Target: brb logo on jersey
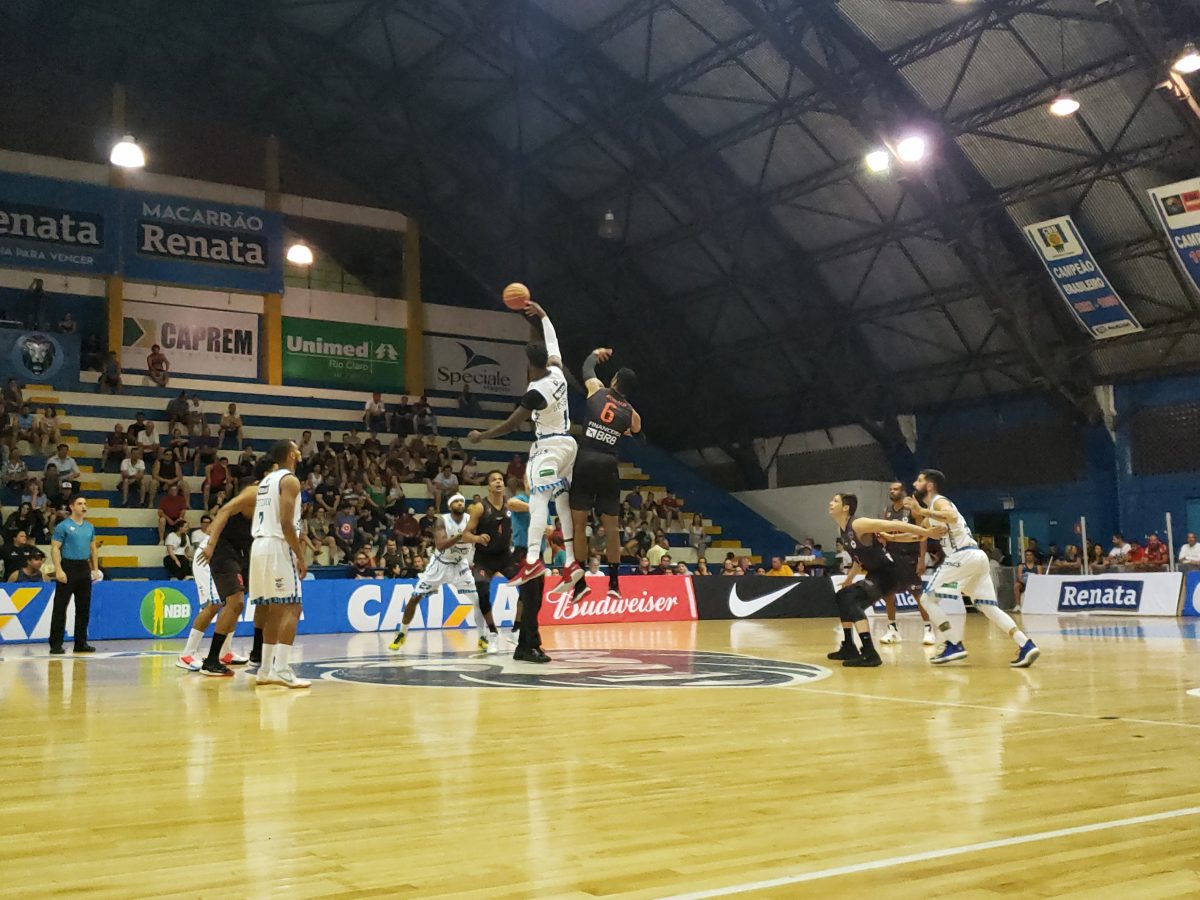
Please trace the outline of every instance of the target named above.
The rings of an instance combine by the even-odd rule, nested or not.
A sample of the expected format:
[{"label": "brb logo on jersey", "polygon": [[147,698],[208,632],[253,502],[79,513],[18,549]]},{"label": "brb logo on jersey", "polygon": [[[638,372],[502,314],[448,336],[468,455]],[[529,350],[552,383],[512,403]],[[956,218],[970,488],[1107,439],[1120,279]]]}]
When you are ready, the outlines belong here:
[{"label": "brb logo on jersey", "polygon": [[385,656],[337,659],[294,665],[306,677],[396,686],[468,688],[656,688],[783,687],[814,682],[831,676],[831,671],[820,666],[722,653],[676,650],[595,650],[557,651],[551,664],[534,667],[523,663],[480,656],[470,657],[448,653],[409,657]]},{"label": "brb logo on jersey", "polygon": [[1067,611],[1071,612],[1087,610],[1137,612],[1141,604],[1143,582],[1135,580],[1102,579],[1104,580],[1064,582],[1061,586],[1058,602],[1058,611]]}]

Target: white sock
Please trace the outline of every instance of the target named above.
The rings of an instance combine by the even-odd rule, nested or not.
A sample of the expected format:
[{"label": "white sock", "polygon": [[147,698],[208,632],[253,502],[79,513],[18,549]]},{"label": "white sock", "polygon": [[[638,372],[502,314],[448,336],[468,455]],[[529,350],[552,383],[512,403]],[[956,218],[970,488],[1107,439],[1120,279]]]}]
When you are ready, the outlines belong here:
[{"label": "white sock", "polygon": [[975,606],[991,623],[1010,635],[1018,647],[1023,646],[1028,639],[1024,632],[1017,628],[1013,619],[1005,612],[997,607],[994,602],[986,603],[977,601]]},{"label": "white sock", "polygon": [[897,625],[895,620],[890,620],[888,625],[889,629],[894,630],[898,630]]},{"label": "white sock", "polygon": [[192,628],[189,633],[183,653],[180,655],[187,656],[193,656],[198,652],[200,644],[204,636],[204,632]]},{"label": "white sock", "polygon": [[930,594],[922,594],[919,602],[929,615],[934,629],[943,640],[954,643],[958,643],[959,639],[956,635],[956,630],[951,620],[942,609],[939,602]]},{"label": "white sock", "polygon": [[478,597],[476,597],[474,608],[474,615],[477,632],[480,638],[486,639],[489,633],[488,627]]},{"label": "white sock", "polygon": [[292,645],[279,643],[275,648],[274,655],[274,671],[281,671],[289,668]]},{"label": "white sock", "polygon": [[270,644],[264,643],[262,647],[262,660],[259,669],[259,674],[264,675],[268,674],[272,671],[277,648],[278,644]]},{"label": "white sock", "polygon": [[225,636],[220,656],[224,656],[233,653],[233,647],[232,642],[233,636],[231,632]]},{"label": "white sock", "polygon": [[528,531],[528,542],[526,562],[531,565],[538,561],[542,554],[542,544],[547,525],[549,512],[549,500],[547,491],[535,491],[529,496],[530,519]]}]

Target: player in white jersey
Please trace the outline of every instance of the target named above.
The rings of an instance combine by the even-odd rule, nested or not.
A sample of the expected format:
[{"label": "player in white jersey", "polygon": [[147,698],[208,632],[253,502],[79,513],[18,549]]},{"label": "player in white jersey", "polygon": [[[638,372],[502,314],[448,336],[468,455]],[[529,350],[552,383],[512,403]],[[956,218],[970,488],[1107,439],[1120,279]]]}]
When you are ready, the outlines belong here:
[{"label": "player in white jersey", "polygon": [[507,434],[532,417],[535,434],[526,469],[530,488],[530,521],[525,562],[508,583],[519,586],[542,576],[546,573],[540,549],[549,518],[549,504],[553,499],[563,535],[568,566],[564,569],[563,590],[570,587],[584,575],[575,558],[573,542],[573,522],[567,496],[577,453],[576,440],[571,436],[568,406],[568,383],[564,373],[558,341],[552,323],[540,305],[529,301],[524,313],[532,319],[540,319],[544,341],[534,341],[526,346],[530,382],[516,409],[504,422],[488,430],[470,432],[469,440],[473,443]]},{"label": "player in white jersey", "polygon": [[193,576],[197,590],[199,606],[183,651],[176,660],[176,667],[189,671],[197,671],[201,669],[202,661],[197,655],[202,638],[208,626],[219,610],[219,606],[212,605],[220,602],[216,594],[207,560],[203,551],[209,540],[209,531],[212,520],[210,516],[206,515],[202,518],[200,528],[191,535],[193,550]]},{"label": "player in white jersey", "polygon": [[290,666],[292,647],[302,607],[302,581],[307,571],[299,539],[299,528],[301,517],[300,484],[293,472],[301,454],[293,441],[281,441],[272,446],[270,453],[274,468],[259,481],[251,529],[254,540],[251,550],[249,594],[253,603],[266,606],[262,660],[256,678],[257,685],[281,685],[291,688],[308,688],[310,682],[295,675]]},{"label": "player in white jersey", "polygon": [[933,519],[947,526],[946,534],[939,539],[946,557],[935,572],[920,601],[929,614],[935,628],[943,637],[944,643],[930,661],[935,664],[944,664],[968,656],[960,635],[955,639],[955,628],[937,600],[937,592],[955,583],[959,592],[972,598],[975,607],[1014,641],[1018,648],[1018,656],[1009,663],[1013,667],[1029,667],[1040,654],[1039,648],[1016,625],[1010,616],[998,608],[996,588],[991,576],[990,560],[978,546],[965,520],[954,504],[942,495],[946,478],[940,470],[923,469],[914,484],[917,497],[924,501],[924,507],[913,498],[907,498],[905,504],[919,521]]},{"label": "player in white jersey", "polygon": [[480,603],[472,566],[476,545],[487,546],[490,541],[489,535],[476,535],[472,529],[478,518],[466,514],[466,498],[460,493],[456,493],[448,501],[449,512],[440,516],[434,526],[433,537],[435,551],[406,605],[400,628],[389,648],[398,651],[405,643],[407,632],[422,599],[445,585],[450,585],[461,600],[470,602],[474,607],[479,650],[500,652],[501,646],[498,634],[490,640],[483,610]]}]

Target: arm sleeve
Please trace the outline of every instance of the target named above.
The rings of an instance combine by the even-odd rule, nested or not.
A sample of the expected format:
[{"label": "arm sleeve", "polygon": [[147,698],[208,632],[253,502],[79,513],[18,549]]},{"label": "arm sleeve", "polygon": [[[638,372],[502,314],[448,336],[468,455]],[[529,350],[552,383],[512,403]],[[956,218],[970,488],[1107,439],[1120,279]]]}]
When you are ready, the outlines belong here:
[{"label": "arm sleeve", "polygon": [[543,334],[548,356],[561,358],[561,353],[555,329],[548,315],[542,318],[542,324]]},{"label": "arm sleeve", "polygon": [[519,402],[519,406],[523,407],[529,410],[540,410],[546,408],[547,404],[547,400],[540,391],[530,388]]},{"label": "arm sleeve", "polygon": [[585,359],[581,370],[585,380],[597,379],[596,368],[598,361],[594,352]]}]

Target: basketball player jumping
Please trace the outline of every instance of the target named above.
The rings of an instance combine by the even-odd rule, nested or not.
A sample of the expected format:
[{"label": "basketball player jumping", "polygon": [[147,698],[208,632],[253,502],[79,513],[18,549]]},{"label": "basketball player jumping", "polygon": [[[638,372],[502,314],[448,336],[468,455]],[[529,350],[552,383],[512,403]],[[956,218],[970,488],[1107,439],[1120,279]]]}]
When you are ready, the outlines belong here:
[{"label": "basketball player jumping", "polygon": [[481,607],[472,568],[475,545],[486,546],[490,543],[490,536],[474,534],[471,529],[472,522],[466,511],[466,499],[461,493],[455,493],[448,501],[449,512],[439,516],[433,531],[435,552],[406,604],[400,628],[390,646],[390,650],[398,650],[405,644],[407,632],[418,608],[420,600],[446,585],[452,586],[460,599],[469,601],[474,607],[479,649],[483,651],[500,652],[500,640],[494,624],[490,624],[492,637],[489,642],[489,624]]},{"label": "basketball player jumping", "polygon": [[302,608],[302,581],[307,571],[299,538],[299,527],[301,519],[300,482],[293,473],[301,454],[293,441],[279,441],[268,451],[273,467],[262,479],[257,487],[252,528],[253,541],[250,558],[250,593],[253,603],[266,606],[262,659],[256,678],[257,685],[281,685],[291,688],[309,688],[312,682],[295,676],[290,664],[292,648]]},{"label": "basketball player jumping", "polygon": [[[889,553],[900,567],[903,575],[901,586],[884,597],[888,622],[888,629],[879,641],[884,644],[898,643],[902,640],[896,624],[896,597],[900,591],[909,591],[918,598],[923,590],[923,576],[925,569],[926,541],[920,538],[918,541],[887,541]],[[889,487],[889,503],[884,509],[882,518],[889,521],[914,522],[914,514],[903,504],[906,494],[902,482],[894,482]],[[918,610],[924,622],[923,644],[930,645],[935,643],[927,611],[918,602]]]},{"label": "basketball player jumping", "polygon": [[[627,398],[636,386],[636,375],[629,367],[618,370],[607,387],[596,375],[596,365],[609,359],[613,351],[608,348],[597,348],[584,360],[583,371],[587,395],[586,416],[578,458],[575,465],[570,494],[574,533],[584,535],[589,513],[594,509],[606,531],[606,553],[609,566],[609,596],[619,599],[620,529],[618,518],[620,510],[620,485],[617,443],[623,435],[640,433],[642,420]],[[582,600],[590,591],[585,577],[574,583],[573,600]],[[580,540],[576,545],[576,561],[581,564],[586,562],[588,551],[587,541]]]},{"label": "basketball player jumping", "polygon": [[[844,547],[855,562],[835,598],[838,607],[843,631],[843,642],[838,650],[827,655],[830,660],[842,660],[844,667],[875,667],[883,663],[872,642],[865,611],[883,596],[896,590],[902,585],[905,576],[902,568],[892,557],[878,536],[886,534],[889,543],[937,536],[941,532],[904,522],[854,517],[859,502],[853,493],[834,494],[827,511],[839,526]],[[855,645],[853,633],[857,629],[862,646],[861,654]],[[865,578],[851,583],[858,573],[865,573]]]},{"label": "basketball player jumping", "polygon": [[934,520],[945,525],[947,530],[940,540],[945,556],[920,600],[944,642],[938,653],[931,658],[932,663],[941,665],[968,656],[960,636],[955,640],[955,628],[937,600],[937,592],[955,583],[960,593],[971,597],[975,607],[1014,641],[1018,648],[1018,656],[1009,663],[1013,667],[1030,667],[1040,654],[1039,648],[1017,626],[1008,614],[999,609],[988,557],[977,545],[965,520],[954,504],[941,494],[945,485],[945,476],[940,470],[926,469],[921,471],[914,483],[916,494],[924,503],[924,507],[912,497],[906,498],[905,503],[919,521]]},{"label": "basketball player jumping", "polygon": [[530,490],[530,523],[525,562],[509,582],[516,586],[544,576],[545,567],[540,550],[549,519],[549,505],[553,499],[562,530],[568,564],[564,571],[564,582],[574,583],[583,577],[583,572],[575,558],[573,521],[566,500],[577,452],[576,440],[569,434],[568,388],[555,329],[540,305],[531,301],[526,304],[525,313],[531,319],[540,319],[544,341],[533,341],[526,346],[530,381],[526,393],[507,420],[485,431],[471,431],[468,438],[472,444],[507,434],[532,417],[536,438],[531,447],[527,468]]}]

